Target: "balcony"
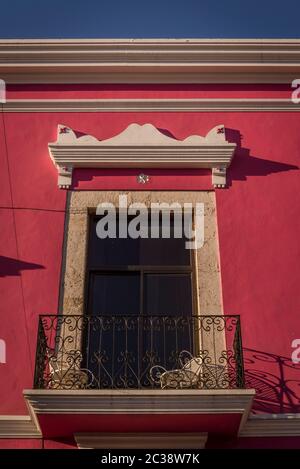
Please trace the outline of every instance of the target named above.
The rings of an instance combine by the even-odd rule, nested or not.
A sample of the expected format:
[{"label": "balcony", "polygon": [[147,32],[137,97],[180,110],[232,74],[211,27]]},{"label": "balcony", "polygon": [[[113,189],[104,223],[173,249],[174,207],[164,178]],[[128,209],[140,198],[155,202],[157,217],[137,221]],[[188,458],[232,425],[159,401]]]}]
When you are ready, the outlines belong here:
[{"label": "balcony", "polygon": [[246,418],[250,408],[254,391],[245,389],[240,316],[215,315],[199,316],[85,315],[81,316],[65,315],[42,315],[39,320],[34,383],[34,390],[23,391],[30,410],[44,435],[53,437],[81,433],[104,433],[174,432],[179,428],[181,432],[204,433],[236,434]]},{"label": "balcony", "polygon": [[89,316],[54,315],[40,317],[38,332],[34,389],[163,389],[185,388],[190,389],[232,389],[244,387],[243,355],[241,338],[240,321],[239,316],[137,316],[133,315],[121,316]]}]

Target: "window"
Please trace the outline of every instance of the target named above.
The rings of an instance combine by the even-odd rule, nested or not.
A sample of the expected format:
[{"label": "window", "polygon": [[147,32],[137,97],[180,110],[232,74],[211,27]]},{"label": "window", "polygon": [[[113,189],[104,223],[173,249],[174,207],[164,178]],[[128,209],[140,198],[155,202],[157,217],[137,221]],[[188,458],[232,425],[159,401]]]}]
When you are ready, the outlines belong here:
[{"label": "window", "polygon": [[[154,364],[160,364],[169,369],[175,368],[178,358],[178,353],[182,350],[193,350],[194,340],[191,317],[193,313],[193,277],[191,253],[185,246],[186,237],[175,237],[175,215],[170,217],[170,238],[162,237],[162,213],[152,224],[149,213],[147,226],[149,238],[108,238],[102,239],[97,236],[96,227],[101,217],[94,215],[90,217],[86,288],[87,296],[86,310],[89,317],[88,326],[83,335],[83,348],[86,366],[97,378],[97,387],[130,387],[134,388],[154,386],[149,377],[149,371]],[[154,224],[160,229],[156,233],[157,238],[149,237]],[[116,233],[119,233],[120,213],[116,221]],[[132,219],[128,217],[127,229]]]},{"label": "window", "polygon": [[[96,226],[101,217],[97,216],[91,216],[90,227],[87,272],[87,314],[100,314],[172,315],[192,315],[193,309],[191,251],[185,248],[185,237],[178,238],[174,237],[174,215],[170,219],[170,238],[162,238],[162,214],[159,218],[159,237],[151,239],[151,223],[150,214],[148,220],[149,238],[110,238],[100,239],[96,232]],[[120,216],[117,216],[116,233],[119,233]],[[130,224],[131,218],[127,218]]]}]

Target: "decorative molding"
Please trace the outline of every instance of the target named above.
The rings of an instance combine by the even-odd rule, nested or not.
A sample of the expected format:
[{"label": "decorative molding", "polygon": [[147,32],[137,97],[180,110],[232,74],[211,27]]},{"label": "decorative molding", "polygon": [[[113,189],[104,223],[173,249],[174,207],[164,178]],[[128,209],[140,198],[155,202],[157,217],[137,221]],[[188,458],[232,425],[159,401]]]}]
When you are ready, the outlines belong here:
[{"label": "decorative molding", "polygon": [[23,394],[30,408],[36,414],[84,414],[88,413],[98,415],[109,414],[186,414],[193,413],[197,414],[244,413],[252,402],[255,393],[254,389],[188,390],[75,390],[35,390],[24,390]]},{"label": "decorative molding", "polygon": [[300,112],[300,105],[293,103],[291,99],[283,98],[263,98],[259,99],[247,98],[196,98],[194,99],[76,99],[9,99],[2,106],[3,112],[10,113],[15,113],[24,112],[28,113],[39,112]]},{"label": "decorative molding", "polygon": [[141,168],[212,168],[212,182],[215,187],[226,187],[226,170],[232,160],[236,144],[226,141],[224,125],[215,126],[205,137],[193,135],[183,140],[177,140],[162,133],[151,124],[140,125],[132,123],[123,132],[109,139],[100,141],[88,134],[77,138],[73,130],[65,125],[59,125],[57,141],[48,145],[51,157],[58,170],[58,184],[60,188],[69,188],[72,183],[72,170],[76,167],[84,168],[88,167],[99,168],[119,167],[126,168],[130,167]]},{"label": "decorative molding", "polygon": [[153,433],[144,432],[140,433],[78,433],[74,435],[75,440],[79,449],[164,449],[204,449],[207,441],[208,433]]},{"label": "decorative molding", "polygon": [[40,438],[41,434],[32,420],[30,416],[21,416],[7,415],[5,416],[0,416],[0,439],[17,438]]},{"label": "decorative molding", "polygon": [[247,421],[240,433],[239,436],[244,437],[273,437],[296,436],[300,436],[300,414],[258,414],[260,415],[250,416]]},{"label": "decorative molding", "polygon": [[143,173],[140,173],[136,178],[137,182],[140,184],[145,184],[149,183],[150,179],[150,176],[147,175]]},{"label": "decorative molding", "polygon": [[148,72],[144,73],[138,72],[93,73],[89,73],[82,71],[76,74],[68,73],[23,73],[19,72],[15,73],[1,73],[1,78],[8,84],[73,84],[77,83],[84,84],[108,84],[188,84],[280,84],[286,84],[290,85],[298,72],[283,73],[279,71],[269,73],[260,71],[249,73],[231,72],[231,73],[219,71],[214,73],[205,73],[207,72],[195,73],[184,72],[170,73],[160,71],[154,73]]},{"label": "decorative molding", "polygon": [[240,428],[235,431],[242,431],[241,424],[247,420],[255,393],[255,389],[240,389],[200,390],[85,390],[36,390],[24,390],[23,393],[32,417],[39,421],[41,415],[71,415],[80,417],[87,414],[96,416],[113,415],[164,415],[166,419],[170,415],[186,415],[187,420],[191,414],[200,416],[234,414],[240,415]]},{"label": "decorative molding", "polygon": [[139,39],[107,40],[100,39],[40,40],[14,40],[2,39],[0,43],[0,74],[3,79],[2,74],[21,74],[23,81],[28,82],[28,74],[38,75],[42,73],[69,75],[69,80],[72,76],[84,73],[98,74],[97,80],[104,73],[119,75],[129,73],[134,77],[137,73],[168,74],[171,78],[174,74],[231,73],[257,74],[265,73],[274,74],[281,73],[298,74],[300,70],[300,39],[279,40],[259,39],[255,40],[211,39],[155,39],[143,40]]}]

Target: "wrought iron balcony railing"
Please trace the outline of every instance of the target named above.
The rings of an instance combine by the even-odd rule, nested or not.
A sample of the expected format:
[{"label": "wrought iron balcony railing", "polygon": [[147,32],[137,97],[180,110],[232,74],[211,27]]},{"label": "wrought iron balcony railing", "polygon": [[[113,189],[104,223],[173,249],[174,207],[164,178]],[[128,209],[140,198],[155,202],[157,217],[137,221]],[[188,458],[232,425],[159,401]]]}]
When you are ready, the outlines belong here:
[{"label": "wrought iron balcony railing", "polygon": [[244,374],[240,322],[239,316],[218,315],[202,316],[155,316],[117,315],[112,316],[104,315],[79,316],[67,315],[42,315],[39,320],[36,356],[34,387],[40,389],[101,389],[174,388],[227,389],[244,387]]}]

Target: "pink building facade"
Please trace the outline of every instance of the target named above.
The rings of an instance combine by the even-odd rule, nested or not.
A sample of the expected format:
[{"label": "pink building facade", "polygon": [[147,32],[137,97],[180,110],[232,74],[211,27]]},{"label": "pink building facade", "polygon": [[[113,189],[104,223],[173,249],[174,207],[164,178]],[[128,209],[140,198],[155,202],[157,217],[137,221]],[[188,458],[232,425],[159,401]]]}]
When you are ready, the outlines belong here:
[{"label": "pink building facade", "polygon": [[[19,41],[1,40],[0,45],[0,77],[6,84],[6,99],[1,105],[0,136],[0,197],[1,203],[0,314],[0,448],[139,447],[141,434],[146,447],[155,447],[163,440],[163,447],[250,448],[300,448],[300,332],[300,260],[299,176],[300,154],[300,104],[293,80],[300,78],[300,42],[296,40],[219,40],[95,40]],[[77,320],[78,336],[66,329],[68,320],[89,315],[91,301],[103,308],[103,271],[91,261],[90,217],[100,202],[118,204],[118,195],[126,195],[129,203],[191,203],[204,205],[204,244],[197,251],[188,267],[169,260],[162,270],[177,278],[191,278],[189,298],[174,294],[177,305],[191,303],[186,316],[203,317],[217,328],[217,317],[223,326],[222,337],[212,346],[210,337],[201,336],[202,351],[225,349],[225,382],[193,387],[175,386],[165,390],[161,382],[155,387],[148,383],[116,385],[105,382],[102,358],[98,356],[97,366],[73,362],[69,369],[80,385],[57,384],[53,376],[53,357],[59,377],[66,368],[58,359],[59,337],[70,335],[82,360],[84,337],[82,319]],[[147,284],[148,296],[168,305],[168,301],[149,286],[158,269],[148,260],[148,270],[136,268]],[[225,330],[222,316],[235,317],[235,336],[231,339],[232,329]],[[145,316],[156,308],[161,319],[161,306],[151,306],[145,295],[142,300]],[[228,379],[229,352],[233,353],[235,380]],[[97,385],[86,384],[88,370],[98,378]],[[115,295],[122,297],[122,289],[109,285]],[[165,291],[172,296],[173,283],[169,279]],[[96,269],[99,283],[89,283]],[[162,290],[166,277],[161,275],[157,281]],[[40,315],[46,315],[43,325],[38,331]],[[180,366],[168,364],[167,372]],[[103,269],[115,269],[116,261]],[[232,349],[226,348],[227,340],[232,340]],[[187,290],[181,282],[178,291]],[[51,354],[43,346],[46,341]]]}]

